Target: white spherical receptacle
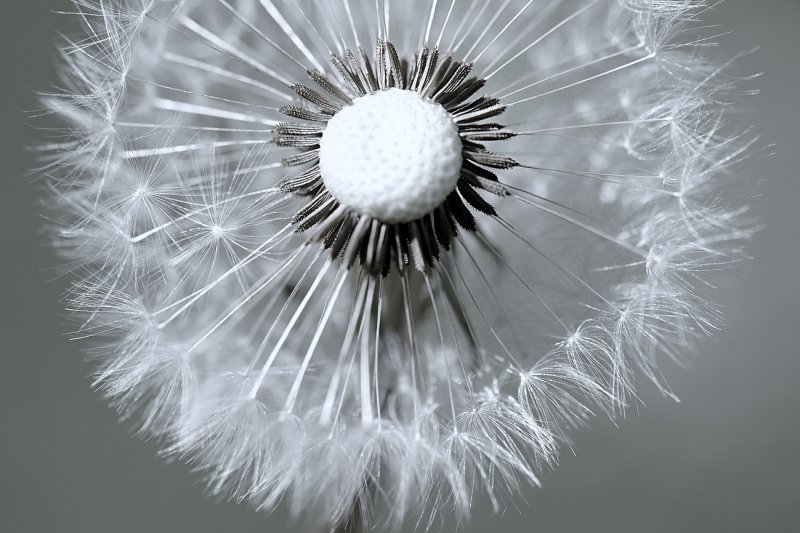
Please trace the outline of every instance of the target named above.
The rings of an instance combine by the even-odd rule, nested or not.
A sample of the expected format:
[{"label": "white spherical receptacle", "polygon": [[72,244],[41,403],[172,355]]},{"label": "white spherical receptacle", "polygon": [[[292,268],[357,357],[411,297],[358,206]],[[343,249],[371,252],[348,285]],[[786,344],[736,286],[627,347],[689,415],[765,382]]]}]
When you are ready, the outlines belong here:
[{"label": "white spherical receptacle", "polygon": [[343,205],[362,215],[367,215],[385,223],[406,223],[422,218],[444,202],[457,186],[462,162],[462,146],[457,125],[450,114],[440,105],[413,91],[392,88],[355,99],[352,104],[339,111],[329,122],[323,134],[320,146],[320,167],[322,178],[328,191]]}]

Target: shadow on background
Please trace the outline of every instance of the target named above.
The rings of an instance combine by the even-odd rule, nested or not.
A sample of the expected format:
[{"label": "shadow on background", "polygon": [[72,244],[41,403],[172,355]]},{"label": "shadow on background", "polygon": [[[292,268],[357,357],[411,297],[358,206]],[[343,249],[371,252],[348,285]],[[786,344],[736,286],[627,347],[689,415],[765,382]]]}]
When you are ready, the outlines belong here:
[{"label": "shadow on background", "polygon": [[[734,33],[723,38],[725,54],[762,46],[738,64],[741,72],[765,72],[752,118],[765,143],[777,143],[778,156],[747,165],[754,178],[771,177],[755,207],[769,227],[752,246],[756,268],[730,295],[730,323],[722,336],[701,346],[701,354],[688,371],[670,369],[671,382],[683,403],[666,401],[645,386],[645,407],[616,428],[597,420],[592,430],[576,435],[576,455],[564,454],[560,468],[544,476],[544,489],[532,490],[499,518],[479,503],[467,531],[520,532],[710,533],[715,532],[791,532],[800,530],[800,260],[800,185],[796,162],[800,149],[800,3],[795,0],[729,0],[706,16],[706,20]],[[0,531],[11,533],[236,533],[285,531],[285,516],[265,517],[229,503],[214,504],[205,499],[198,479],[181,464],[166,465],[156,457],[156,445],[137,441],[88,386],[88,370],[75,345],[67,341],[59,298],[66,284],[45,268],[55,262],[41,233],[42,221],[35,206],[36,186],[23,176],[32,163],[24,148],[37,136],[22,111],[37,108],[30,88],[45,88],[53,75],[51,46],[56,25],[66,21],[49,11],[68,6],[57,0],[5,0],[2,18],[1,136],[3,187],[0,197],[0,351],[2,366],[0,373]]]}]

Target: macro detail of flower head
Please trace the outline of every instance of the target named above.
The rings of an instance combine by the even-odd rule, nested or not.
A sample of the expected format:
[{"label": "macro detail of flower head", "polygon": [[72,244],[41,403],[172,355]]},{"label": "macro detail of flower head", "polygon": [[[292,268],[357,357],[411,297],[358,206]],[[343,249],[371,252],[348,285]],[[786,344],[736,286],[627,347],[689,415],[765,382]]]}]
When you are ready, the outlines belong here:
[{"label": "macro detail of flower head", "polygon": [[434,529],[443,515],[468,516],[475,497],[487,497],[498,512],[556,461],[576,430],[594,416],[620,416],[637,401],[636,386],[647,379],[671,396],[658,368],[663,360],[683,361],[697,338],[715,332],[722,316],[714,303],[719,281],[745,256],[743,242],[755,231],[746,207],[732,198],[733,167],[748,155],[754,139],[730,118],[738,80],[710,52],[714,35],[699,21],[708,4],[689,0],[72,0],[83,33],[62,40],[62,79],[41,99],[59,124],[40,148],[52,234],[74,280],[68,303],[96,372],[95,384],[143,436],[160,440],[165,456],[182,458],[202,471],[212,494],[244,501],[262,511],[284,503],[309,530],[330,531],[360,525],[381,530],[407,525]]}]

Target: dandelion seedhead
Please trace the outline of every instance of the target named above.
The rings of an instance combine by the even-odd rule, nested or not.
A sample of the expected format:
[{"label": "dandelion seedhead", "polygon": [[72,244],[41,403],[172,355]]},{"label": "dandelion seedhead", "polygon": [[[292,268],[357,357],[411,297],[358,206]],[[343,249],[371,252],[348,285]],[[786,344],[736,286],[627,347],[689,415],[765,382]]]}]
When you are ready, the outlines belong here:
[{"label": "dandelion seedhead", "polygon": [[477,493],[485,493],[497,510],[555,461],[574,430],[596,414],[618,416],[635,398],[637,377],[647,378],[669,395],[657,366],[662,358],[683,359],[695,339],[717,329],[716,284],[744,255],[741,244],[754,232],[746,207],[728,197],[733,167],[750,153],[754,141],[727,118],[737,81],[706,52],[710,42],[697,21],[708,5],[691,0],[408,0],[72,0],[84,34],[63,41],[62,82],[42,100],[61,125],[40,148],[55,242],[76,278],[68,300],[96,367],[96,384],[143,435],[161,440],[165,454],[186,459],[205,473],[210,491],[268,510],[283,502],[308,526],[328,531],[353,522],[390,529],[406,522],[429,529],[442,509],[466,516]]}]

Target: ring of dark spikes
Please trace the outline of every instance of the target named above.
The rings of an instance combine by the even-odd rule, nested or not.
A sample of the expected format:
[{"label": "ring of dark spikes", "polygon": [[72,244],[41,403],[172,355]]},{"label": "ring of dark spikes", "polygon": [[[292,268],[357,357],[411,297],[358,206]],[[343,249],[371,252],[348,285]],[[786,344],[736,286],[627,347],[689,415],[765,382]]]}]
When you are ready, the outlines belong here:
[{"label": "ring of dark spikes", "polygon": [[[309,77],[324,93],[301,84],[290,86],[302,101],[302,106],[293,105],[281,108],[282,114],[301,122],[282,123],[276,127],[274,141],[277,146],[296,148],[300,152],[282,160],[286,167],[307,167],[300,174],[284,178],[280,183],[281,190],[312,199],[292,218],[296,231],[309,233],[311,241],[321,242],[334,258],[342,258],[349,268],[358,262],[369,274],[386,276],[395,266],[401,273],[411,266],[425,273],[439,259],[441,250],[451,251],[459,231],[476,232],[478,228],[472,209],[489,216],[497,216],[496,209],[478,192],[484,192],[498,196],[508,196],[509,192],[494,172],[519,166],[515,159],[488,150],[482,143],[509,139],[515,135],[503,125],[492,121],[507,109],[498,99],[475,95],[485,86],[485,80],[470,76],[473,65],[450,57],[440,60],[438,49],[424,48],[411,63],[400,58],[392,43],[378,41],[373,61],[363,49],[356,53],[348,50],[344,57],[333,55],[331,61],[338,75],[336,80],[317,71],[308,71]],[[353,103],[352,99],[391,88],[414,91],[440,105],[451,114],[458,129],[463,148],[463,161],[457,186],[441,205],[420,219],[405,223],[387,223],[356,212],[340,204],[326,189],[320,170],[320,143],[326,124],[338,111]]]}]

